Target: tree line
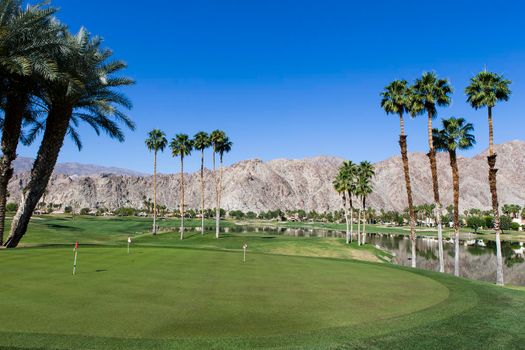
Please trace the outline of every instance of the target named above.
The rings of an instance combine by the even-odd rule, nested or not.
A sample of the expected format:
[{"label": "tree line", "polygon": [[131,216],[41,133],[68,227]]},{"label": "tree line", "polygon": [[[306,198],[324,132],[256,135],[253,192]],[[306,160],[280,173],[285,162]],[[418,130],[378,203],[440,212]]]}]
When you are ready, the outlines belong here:
[{"label": "tree line", "polygon": [[[86,123],[98,134],[103,133],[121,142],[125,139],[122,127],[134,130],[135,124],[125,112],[132,108],[132,102],[118,89],[134,84],[133,80],[122,75],[127,63],[113,58],[112,50],[103,47],[101,38],[90,34],[84,27],[76,33],[72,33],[69,28],[55,17],[57,9],[46,4],[22,7],[22,0],[0,0],[0,124],[1,128],[0,189],[0,243],[9,248],[16,247],[26,232],[31,217],[47,186],[66,136],[70,137],[80,150],[82,145],[79,127]],[[13,174],[13,162],[16,158],[19,141],[26,145],[36,142],[39,138],[40,144],[27,183],[20,183],[22,198],[13,219],[8,237],[4,242],[6,204],[8,195],[7,186]]]},{"label": "tree line", "polygon": [[[400,128],[399,143],[401,151],[410,219],[410,236],[412,243],[412,263],[415,268],[415,214],[412,193],[407,146],[407,137],[404,126],[404,115],[408,114],[412,117],[427,114],[427,130],[429,150],[428,155],[432,179],[434,204],[435,204],[434,216],[437,222],[439,271],[444,273],[442,225],[442,206],[440,198],[436,156],[437,151],[447,152],[449,156],[453,182],[454,211],[453,216],[455,235],[455,275],[459,275],[459,187],[459,171],[457,163],[457,151],[464,150],[472,147],[476,142],[473,133],[474,127],[463,118],[452,117],[447,119],[443,119],[439,129],[433,127],[433,120],[437,115],[438,107],[446,107],[450,105],[453,89],[448,80],[440,78],[433,72],[426,72],[411,85],[405,80],[395,80],[385,87],[381,94],[381,106],[387,114],[392,114],[399,117]],[[508,100],[511,94],[510,87],[511,82],[498,74],[484,70],[472,77],[469,84],[465,89],[466,101],[475,109],[487,108],[489,135],[489,153],[487,160],[489,166],[488,181],[491,194],[491,199],[493,222],[493,228],[496,234],[496,257],[497,262],[496,277],[496,284],[504,285],[500,235],[501,231],[496,175],[496,155],[494,151],[493,136],[493,123],[492,112],[498,102]]]},{"label": "tree line", "polygon": [[[212,148],[212,155],[213,173],[215,185],[215,219],[216,238],[219,238],[221,213],[220,209],[222,190],[223,158],[225,154],[231,151],[233,144],[223,130],[215,130],[208,134],[203,131],[196,133],[192,139],[186,134],[177,134],[171,141],[169,145],[172,152],[172,156],[180,158],[180,180],[179,184],[180,196],[180,239],[184,239],[185,196],[184,189],[184,161],[185,157],[190,156],[193,150],[199,151],[201,156],[200,174],[201,192],[201,234],[204,234],[205,202],[204,203],[205,193],[204,173],[205,159],[205,149]],[[163,151],[169,143],[164,132],[158,129],[151,130],[145,142],[148,149],[154,153],[154,178],[153,191],[154,195],[153,204],[153,225],[152,232],[154,236],[157,231],[157,180],[157,153]],[[218,155],[220,165],[218,173],[216,167],[216,159]]]}]

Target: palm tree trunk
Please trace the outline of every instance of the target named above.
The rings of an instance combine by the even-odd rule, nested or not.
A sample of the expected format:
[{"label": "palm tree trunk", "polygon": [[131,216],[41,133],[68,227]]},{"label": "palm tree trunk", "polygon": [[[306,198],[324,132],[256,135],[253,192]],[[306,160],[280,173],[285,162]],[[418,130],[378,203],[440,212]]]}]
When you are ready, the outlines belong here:
[{"label": "palm tree trunk", "polygon": [[366,213],[366,197],[363,197],[363,223],[362,236],[363,234],[362,243],[363,245],[366,244],[366,222],[367,218]]},{"label": "palm tree trunk", "polygon": [[215,213],[216,217],[215,228],[215,233],[217,240],[219,237],[220,214],[219,203],[219,188],[218,186],[219,182],[218,177],[216,171],[216,149],[214,145],[213,156],[213,170],[215,183],[216,197],[216,204]]},{"label": "palm tree trunk", "polygon": [[[406,135],[404,135],[404,130],[403,123],[401,123],[401,132],[399,142],[401,152],[405,182],[409,212],[410,220],[410,239],[412,243],[412,267],[416,267],[416,260],[415,243],[416,239],[415,230],[416,220],[413,202],[413,198],[411,186],[411,182],[408,157]],[[402,115],[400,115],[400,120],[403,120]]]},{"label": "palm tree trunk", "polygon": [[157,186],[156,180],[157,174],[157,150],[155,150],[154,153],[154,199],[153,208],[154,206],[153,213],[153,235],[156,235],[157,231],[157,226],[156,222],[157,214],[156,202],[157,202],[156,196]]},{"label": "palm tree trunk", "polygon": [[221,204],[222,188],[222,184],[223,164],[223,160],[222,155],[221,153],[220,157],[219,178],[218,183],[218,187],[217,194],[218,192],[217,199],[217,209],[218,207],[216,214],[217,225],[216,234],[216,238],[219,238],[220,226],[220,214]]},{"label": "palm tree trunk", "polygon": [[459,173],[457,161],[456,152],[454,151],[449,151],[450,163],[452,170],[453,187],[454,199],[454,211],[453,216],[455,239],[455,244],[454,275],[459,277]]},{"label": "palm tree trunk", "polygon": [[361,235],[360,231],[361,219],[361,208],[359,208],[358,213],[358,225],[357,229],[358,243],[359,247],[361,244]]},{"label": "palm tree trunk", "polygon": [[29,100],[26,94],[8,94],[4,118],[4,123],[2,133],[1,147],[2,155],[0,159],[0,246],[2,246],[5,227],[5,222],[6,208],[8,193],[8,184],[13,174],[12,162],[16,159],[16,152],[19,139],[21,134],[23,115],[26,109]]},{"label": "palm tree trunk", "polygon": [[353,207],[352,196],[350,192],[348,192],[349,203],[350,211],[350,243],[352,243],[353,239],[353,216],[354,212]]},{"label": "palm tree trunk", "polygon": [[344,192],[342,196],[343,202],[344,213],[346,225],[346,244],[349,244],[350,240],[349,222],[348,218],[347,201]]},{"label": "palm tree trunk", "polygon": [[180,203],[180,212],[181,218],[180,237],[181,241],[184,237],[184,171],[183,162],[184,156],[181,155],[181,161],[180,163],[181,167],[181,171],[180,176],[181,174],[180,185],[181,196]]},{"label": "palm tree trunk", "polygon": [[49,112],[46,124],[45,132],[37,155],[32,168],[29,182],[23,191],[23,197],[18,210],[12,221],[10,234],[5,244],[6,247],[11,248],[16,247],[26,232],[31,217],[35,208],[46,189],[50,178],[52,174],[67,131],[73,108],[62,105],[60,109],[53,109]]},{"label": "palm tree trunk", "polygon": [[201,183],[201,235],[205,234],[204,233],[204,183],[204,149],[202,150],[201,159],[201,167],[200,171]]},{"label": "palm tree trunk", "polygon": [[488,107],[489,138],[489,156],[487,157],[489,168],[489,174],[488,176],[490,189],[492,202],[492,207],[494,219],[494,229],[496,236],[496,260],[497,264],[496,279],[496,284],[500,285],[504,285],[503,266],[500,234],[501,234],[500,224],[499,207],[497,191],[497,177],[496,158],[497,156],[494,151],[493,138],[492,108]]},{"label": "palm tree trunk", "polygon": [[440,272],[444,272],[443,240],[442,231],[442,224],[441,220],[442,214],[442,209],[440,201],[439,190],[437,167],[436,154],[433,143],[432,126],[432,121],[433,115],[429,110],[428,115],[428,129],[429,149],[429,153],[426,155],[429,157],[432,177],[433,188],[435,207],[435,215],[438,232],[438,247],[439,269]]}]

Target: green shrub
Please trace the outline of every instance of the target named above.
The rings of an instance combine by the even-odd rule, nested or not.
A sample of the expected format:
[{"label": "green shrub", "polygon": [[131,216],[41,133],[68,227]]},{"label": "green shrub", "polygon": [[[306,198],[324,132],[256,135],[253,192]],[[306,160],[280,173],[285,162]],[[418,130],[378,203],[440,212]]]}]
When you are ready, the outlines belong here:
[{"label": "green shrub", "polygon": [[479,216],[469,216],[467,219],[467,226],[470,228],[474,229],[474,230],[477,234],[478,229],[484,225],[485,223],[485,219]]},{"label": "green shrub", "polygon": [[90,211],[90,209],[88,208],[82,208],[80,211],[80,215],[89,215]]},{"label": "green shrub", "polygon": [[11,203],[7,203],[6,207],[6,211],[9,212],[16,212],[18,209],[18,205],[17,203],[9,202]]}]

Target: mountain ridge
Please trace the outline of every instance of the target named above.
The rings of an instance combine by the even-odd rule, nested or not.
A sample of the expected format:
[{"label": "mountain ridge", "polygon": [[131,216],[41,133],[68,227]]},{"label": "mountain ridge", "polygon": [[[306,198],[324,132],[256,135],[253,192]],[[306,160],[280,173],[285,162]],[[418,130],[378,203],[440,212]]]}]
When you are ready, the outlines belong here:
[{"label": "mountain ridge", "polygon": [[[300,160],[276,159],[265,162],[259,159],[244,160],[224,168],[222,207],[227,210],[260,211],[280,209],[298,209],[324,211],[341,209],[341,200],[332,187],[332,181],[344,159],[331,156],[319,156]],[[91,175],[72,175],[55,172],[48,187],[46,202],[72,206],[76,208],[95,208],[102,207],[113,209],[124,206],[143,207],[143,198],[152,198],[153,175],[114,174],[109,171]],[[501,205],[508,203],[525,204],[525,141],[513,140],[496,146],[498,174],[498,191]],[[375,164],[376,174],[373,180],[374,190],[367,201],[373,208],[402,211],[406,206],[406,193],[400,156],[393,156]],[[459,158],[461,199],[460,206],[462,211],[474,207],[482,209],[490,209],[490,194],[487,177],[486,150],[476,156]],[[432,202],[431,176],[427,156],[422,152],[409,153],[414,200],[416,204]],[[173,209],[178,207],[180,174],[159,174],[158,179],[158,203]],[[452,202],[452,185],[448,154],[439,152],[437,159],[442,201],[445,207]],[[185,174],[186,202],[189,208],[200,208],[200,181],[199,172]],[[18,172],[8,186],[14,202],[19,199],[21,185],[27,181],[28,174]],[[205,174],[205,197],[206,207],[214,207],[213,173],[207,168]]]}]

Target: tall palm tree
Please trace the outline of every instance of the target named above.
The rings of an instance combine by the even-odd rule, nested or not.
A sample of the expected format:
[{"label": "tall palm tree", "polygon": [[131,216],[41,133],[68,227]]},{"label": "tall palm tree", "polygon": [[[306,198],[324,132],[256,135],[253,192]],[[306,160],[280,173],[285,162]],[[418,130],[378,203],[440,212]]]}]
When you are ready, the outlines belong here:
[{"label": "tall palm tree", "polygon": [[416,215],[414,209],[408,156],[407,145],[407,136],[405,135],[404,120],[404,116],[410,109],[412,93],[406,80],[397,80],[387,85],[381,95],[381,106],[387,114],[399,115],[400,128],[399,143],[401,151],[406,190],[407,194],[408,208],[410,220],[410,237],[412,245],[412,267],[416,267],[416,236],[415,232],[416,220]]},{"label": "tall palm tree", "polygon": [[213,156],[212,162],[213,164],[213,172],[215,183],[216,206],[215,207],[216,221],[215,226],[216,234],[216,238],[219,238],[220,222],[220,210],[219,187],[219,176],[217,176],[216,167],[216,156],[218,152],[220,145],[226,137],[224,131],[219,130],[215,130],[210,133],[210,138],[213,150],[212,154]]},{"label": "tall palm tree", "polygon": [[348,177],[343,164],[340,168],[338,173],[336,177],[333,181],[333,185],[335,190],[342,198],[344,214],[346,225],[346,243],[349,244],[350,238],[350,232],[347,203],[347,193],[349,185]]},{"label": "tall palm tree", "polygon": [[65,137],[68,133],[77,142],[77,146],[81,146],[78,132],[74,127],[83,120],[98,133],[103,131],[112,138],[122,142],[125,138],[119,123],[133,130],[135,125],[120,108],[130,109],[133,105],[123,94],[114,89],[133,84],[133,80],[115,75],[127,66],[121,61],[108,61],[112,55],[110,50],[100,48],[101,38],[91,38],[84,28],[75,35],[66,32],[63,37],[70,49],[69,53],[57,52],[54,56],[60,71],[65,73],[62,79],[44,82],[38,96],[47,113],[42,141],[32,168],[29,181],[23,191],[25,194],[17,212],[13,219],[9,237],[5,243],[5,247],[16,247],[25,233],[32,214],[46,188],[55,165]]},{"label": "tall palm tree", "polygon": [[0,82],[0,108],[3,112],[1,129],[2,133],[0,167],[0,246],[3,242],[6,203],[8,195],[7,186],[13,174],[12,163],[16,157],[17,146],[22,134],[23,121],[30,121],[34,118],[31,101],[42,80],[55,80],[59,74],[51,53],[57,50],[65,50],[62,40],[58,34],[63,30],[63,26],[53,19],[52,15],[57,11],[53,8],[46,8],[41,5],[29,6],[22,10],[22,0],[2,0],[0,4],[0,74],[2,78]]},{"label": "tall palm tree", "polygon": [[204,235],[204,212],[205,208],[204,183],[204,151],[211,146],[211,140],[209,135],[205,132],[201,131],[194,135],[194,148],[199,151],[201,151],[201,165],[200,169],[201,191],[201,234]]},{"label": "tall palm tree", "polygon": [[498,169],[495,168],[497,156],[494,151],[492,111],[498,101],[508,101],[511,94],[510,86],[511,81],[506,79],[501,75],[491,72],[485,70],[479,73],[471,79],[470,85],[465,90],[467,96],[467,100],[473,108],[478,109],[487,107],[488,113],[489,135],[489,154],[487,159],[489,167],[489,176],[488,176],[492,202],[492,209],[494,217],[494,228],[496,235],[496,245],[497,265],[496,282],[499,286],[504,284],[503,271],[503,262],[502,258],[500,234],[501,234],[499,211],[499,206],[497,192],[497,173]]},{"label": "tall palm tree", "polygon": [[[217,145],[216,149],[219,155],[220,167],[219,171],[218,190],[218,205],[219,211],[221,207],[222,191],[222,187],[223,165],[223,158],[225,153],[229,153],[230,152],[233,145],[233,144],[227,136],[224,136],[221,141]],[[216,232],[217,236],[219,239],[218,232]],[[220,219],[220,212],[219,213],[219,221]]]},{"label": "tall palm tree", "polygon": [[438,231],[438,239],[439,271],[444,272],[443,242],[442,229],[442,207],[439,192],[439,186],[437,169],[436,152],[434,148],[432,120],[437,116],[437,106],[441,107],[448,106],[451,101],[452,88],[447,79],[440,79],[434,72],[425,72],[421,78],[417,79],[413,87],[412,102],[410,107],[410,111],[413,116],[427,112],[428,117],[427,126],[429,150],[428,156],[429,158],[432,177],[434,201],[436,210],[435,213]]},{"label": "tall palm tree", "polygon": [[359,219],[361,219],[361,209],[362,208],[363,212],[363,226],[361,244],[366,244],[366,199],[368,195],[372,193],[373,189],[371,182],[372,177],[375,175],[374,167],[369,161],[364,161],[359,164],[357,171],[356,194],[361,197],[362,205],[359,211]]},{"label": "tall palm tree", "polygon": [[173,157],[180,157],[180,196],[181,194],[180,203],[181,226],[180,229],[180,239],[182,240],[184,237],[184,209],[185,205],[184,190],[184,158],[190,155],[193,149],[193,142],[188,135],[184,134],[177,134],[175,138],[173,138],[170,144],[170,149],[171,147]]},{"label": "tall palm tree", "polygon": [[459,231],[460,227],[459,220],[459,172],[457,160],[457,151],[471,149],[476,142],[473,134],[474,128],[472,124],[466,122],[464,118],[452,118],[442,120],[442,129],[433,129],[433,139],[436,150],[449,152],[450,164],[452,172],[453,186],[453,220],[455,236],[455,264],[454,272],[455,276],[459,276]]},{"label": "tall palm tree", "polygon": [[154,188],[153,209],[153,225],[152,232],[154,236],[157,232],[157,226],[156,222],[157,214],[157,155],[158,151],[163,151],[167,145],[167,140],[164,132],[158,129],[154,129],[149,132],[148,137],[145,142],[148,150],[153,151],[154,155],[154,183],[153,190]]},{"label": "tall palm tree", "polygon": [[342,166],[342,170],[346,184],[347,195],[349,203],[350,215],[350,231],[349,240],[347,236],[347,243],[352,242],[353,232],[353,218],[354,210],[353,201],[353,197],[355,194],[356,188],[357,166],[356,164],[349,160],[348,161],[344,161]]}]

